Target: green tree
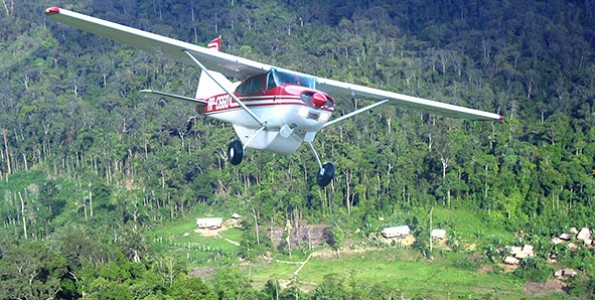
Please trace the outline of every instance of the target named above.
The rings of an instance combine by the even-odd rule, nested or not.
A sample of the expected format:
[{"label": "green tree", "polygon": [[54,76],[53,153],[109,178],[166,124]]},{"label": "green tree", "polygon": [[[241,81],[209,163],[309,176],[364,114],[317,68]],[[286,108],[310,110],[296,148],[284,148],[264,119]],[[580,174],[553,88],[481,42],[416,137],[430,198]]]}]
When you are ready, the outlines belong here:
[{"label": "green tree", "polygon": [[280,299],[280,295],[282,291],[279,283],[278,280],[274,279],[269,279],[265,284],[264,288],[263,289],[263,293],[266,295],[266,299],[273,300]]},{"label": "green tree", "polygon": [[326,229],[324,234],[327,243],[331,248],[337,252],[337,255],[343,244],[344,238],[344,233],[342,228],[338,225],[335,225],[331,227]]},{"label": "green tree", "polygon": [[237,269],[233,268],[223,268],[219,269],[215,277],[215,291],[220,299],[224,299],[228,300],[235,299],[257,299],[255,290],[252,288],[248,279],[244,274]]},{"label": "green tree", "polygon": [[285,289],[283,289],[278,299],[281,300],[293,300],[306,299],[307,295],[302,291],[301,286],[302,285],[300,280],[298,276],[293,276],[290,280],[289,284],[288,285]]},{"label": "green tree", "polygon": [[173,285],[169,290],[167,294],[177,299],[195,299],[216,300],[218,299],[217,294],[213,291],[204,283],[202,279],[190,276],[184,275],[176,279]]},{"label": "green tree", "polygon": [[345,279],[338,274],[328,274],[323,277],[323,281],[316,287],[312,294],[312,299],[329,299],[327,300],[336,299],[348,299],[349,294],[348,293],[345,286]]},{"label": "green tree", "polygon": [[60,290],[61,281],[66,280],[67,267],[66,260],[58,253],[48,248],[43,242],[33,241],[13,245],[4,251],[0,261],[0,274],[3,274],[3,278],[0,282],[0,297],[7,299],[41,299],[54,298]]}]

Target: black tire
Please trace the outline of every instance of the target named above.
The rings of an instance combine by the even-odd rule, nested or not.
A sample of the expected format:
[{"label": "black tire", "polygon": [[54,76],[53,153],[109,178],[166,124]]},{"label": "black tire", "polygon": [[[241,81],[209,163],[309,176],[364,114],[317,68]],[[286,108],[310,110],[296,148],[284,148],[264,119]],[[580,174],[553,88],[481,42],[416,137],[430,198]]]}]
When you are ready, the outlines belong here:
[{"label": "black tire", "polygon": [[228,158],[231,164],[233,165],[237,165],[241,163],[243,158],[243,146],[240,140],[233,140],[229,143],[228,148]]},{"label": "black tire", "polygon": [[335,168],[332,162],[327,162],[323,163],[322,168],[317,175],[317,182],[319,186],[324,187],[328,185],[330,183],[334,176],[335,170]]}]

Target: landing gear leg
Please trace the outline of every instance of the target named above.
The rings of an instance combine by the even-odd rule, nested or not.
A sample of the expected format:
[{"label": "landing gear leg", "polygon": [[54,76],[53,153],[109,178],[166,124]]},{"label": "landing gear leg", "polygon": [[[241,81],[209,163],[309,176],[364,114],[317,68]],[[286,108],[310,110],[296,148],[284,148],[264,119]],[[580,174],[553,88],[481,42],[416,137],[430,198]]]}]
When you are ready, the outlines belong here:
[{"label": "landing gear leg", "polygon": [[237,140],[233,140],[229,143],[227,152],[228,154],[228,158],[230,162],[232,165],[236,165],[240,164],[243,158],[243,147],[241,141]]},{"label": "landing gear leg", "polygon": [[228,148],[228,159],[232,165],[237,165],[241,163],[243,156],[243,151],[247,148],[257,135],[263,131],[266,127],[263,126],[254,133],[247,141],[244,146],[240,140],[233,140],[229,143]]},{"label": "landing gear leg", "polygon": [[319,186],[324,187],[328,185],[332,179],[333,179],[335,170],[334,166],[332,162],[326,162],[323,164],[318,156],[316,151],[312,145],[311,142],[307,142],[307,143],[313,152],[316,159],[319,165],[320,169],[320,170],[317,175],[317,182]]}]

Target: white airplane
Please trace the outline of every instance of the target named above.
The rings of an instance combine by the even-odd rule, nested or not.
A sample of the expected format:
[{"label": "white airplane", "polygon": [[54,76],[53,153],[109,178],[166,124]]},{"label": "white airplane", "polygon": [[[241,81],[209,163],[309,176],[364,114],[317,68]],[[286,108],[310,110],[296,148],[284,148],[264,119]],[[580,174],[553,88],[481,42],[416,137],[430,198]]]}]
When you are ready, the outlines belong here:
[{"label": "white airplane", "polygon": [[[311,148],[318,163],[320,170],[317,175],[317,183],[322,187],[328,185],[334,176],[335,168],[331,162],[322,163],[312,143],[318,131],[324,128],[386,103],[393,104],[401,107],[429,112],[450,117],[474,120],[504,120],[500,115],[391,92],[314,76],[281,68],[220,52],[220,37],[212,41],[207,48],[140,30],[56,7],[45,9],[45,15],[54,20],[116,41],[136,47],[161,57],[167,57],[182,63],[196,65],[202,70],[194,98],[150,90],[140,91],[166,97],[188,101],[194,103],[197,113],[232,124],[240,140],[231,140],[228,146],[228,159],[234,165],[241,163],[245,148],[260,149],[276,153],[293,154],[304,141]],[[369,98],[377,102],[330,121],[336,104],[335,98],[330,95]],[[234,83],[227,78],[242,80]]]}]

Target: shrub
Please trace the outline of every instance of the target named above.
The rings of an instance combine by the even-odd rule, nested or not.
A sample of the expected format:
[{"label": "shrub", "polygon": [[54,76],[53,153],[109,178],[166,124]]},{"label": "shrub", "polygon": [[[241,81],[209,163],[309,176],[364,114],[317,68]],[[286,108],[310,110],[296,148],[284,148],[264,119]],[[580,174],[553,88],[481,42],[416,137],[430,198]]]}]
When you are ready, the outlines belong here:
[{"label": "shrub", "polygon": [[518,277],[522,279],[529,280],[537,282],[545,282],[547,279],[554,271],[553,267],[549,266],[544,259],[537,257],[527,257],[521,261],[519,267],[515,270],[514,274]]}]

